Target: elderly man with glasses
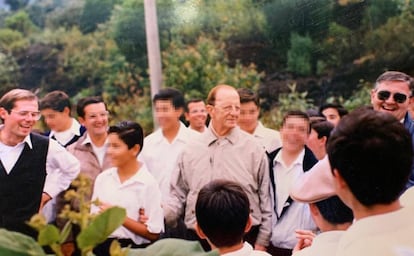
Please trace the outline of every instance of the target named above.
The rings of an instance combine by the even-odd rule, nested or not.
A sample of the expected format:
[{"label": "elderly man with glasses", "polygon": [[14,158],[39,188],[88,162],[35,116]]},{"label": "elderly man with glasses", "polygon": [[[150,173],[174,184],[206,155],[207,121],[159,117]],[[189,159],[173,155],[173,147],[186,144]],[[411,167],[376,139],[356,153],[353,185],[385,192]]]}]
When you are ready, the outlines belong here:
[{"label": "elderly man with glasses", "polygon": [[[414,88],[414,82],[412,77],[404,73],[396,71],[387,71],[380,75],[376,80],[375,87],[371,92],[371,101],[373,108],[377,111],[389,113],[401,121],[401,122],[409,132],[414,146],[414,122],[409,113],[410,104],[413,102],[412,92]],[[407,185],[407,188],[414,185],[414,165]]]}]

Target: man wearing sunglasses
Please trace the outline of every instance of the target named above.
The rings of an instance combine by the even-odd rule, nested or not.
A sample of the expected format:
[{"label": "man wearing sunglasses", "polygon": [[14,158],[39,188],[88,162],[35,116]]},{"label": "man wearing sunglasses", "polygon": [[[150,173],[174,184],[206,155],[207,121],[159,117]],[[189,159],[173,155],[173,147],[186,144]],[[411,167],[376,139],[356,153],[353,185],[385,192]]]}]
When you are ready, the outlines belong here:
[{"label": "man wearing sunglasses", "polygon": [[[412,141],[414,147],[414,122],[408,111],[411,103],[413,102],[412,92],[414,87],[414,82],[412,77],[404,73],[396,71],[387,71],[380,75],[376,80],[375,87],[371,92],[371,103],[375,111],[390,113],[402,122],[411,135]],[[407,188],[414,185],[414,164],[412,170],[409,180],[407,184]]]}]

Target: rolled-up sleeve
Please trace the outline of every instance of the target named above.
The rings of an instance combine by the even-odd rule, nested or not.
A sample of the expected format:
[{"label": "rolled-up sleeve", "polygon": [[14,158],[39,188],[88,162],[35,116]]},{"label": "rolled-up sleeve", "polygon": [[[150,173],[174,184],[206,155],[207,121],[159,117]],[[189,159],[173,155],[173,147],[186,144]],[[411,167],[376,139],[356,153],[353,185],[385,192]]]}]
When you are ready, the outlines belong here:
[{"label": "rolled-up sleeve", "polygon": [[46,168],[47,174],[45,183],[43,191],[50,195],[52,198],[59,194],[62,191],[68,188],[72,181],[76,178],[80,171],[80,164],[76,157],[69,153],[65,148],[60,145],[54,140],[49,140],[49,145],[48,152],[46,160]]}]

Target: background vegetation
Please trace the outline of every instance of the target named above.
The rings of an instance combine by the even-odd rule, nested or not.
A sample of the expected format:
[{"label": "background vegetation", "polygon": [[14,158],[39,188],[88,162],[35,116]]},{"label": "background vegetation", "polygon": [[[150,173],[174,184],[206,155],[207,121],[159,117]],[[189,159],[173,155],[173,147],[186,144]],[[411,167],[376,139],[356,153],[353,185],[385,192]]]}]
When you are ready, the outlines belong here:
[{"label": "background vegetation", "polygon": [[[350,109],[369,103],[368,91],[376,77],[385,70],[398,70],[414,75],[414,4],[408,0],[236,0],[217,1],[197,0],[158,0],[157,4],[163,72],[163,86],[175,87],[183,91],[186,97],[205,97],[208,90],[217,83],[228,83],[237,87],[247,87],[257,89],[262,99],[263,120],[270,126],[276,127],[281,113],[291,107],[304,109],[315,108],[327,101],[335,101],[343,104]],[[10,9],[0,11],[0,95],[14,86],[37,91],[40,97],[51,90],[62,89],[73,97],[74,104],[81,97],[89,95],[104,95],[112,113],[112,120],[131,119],[140,122],[148,134],[152,129],[151,104],[147,60],[143,0],[5,0]]]}]

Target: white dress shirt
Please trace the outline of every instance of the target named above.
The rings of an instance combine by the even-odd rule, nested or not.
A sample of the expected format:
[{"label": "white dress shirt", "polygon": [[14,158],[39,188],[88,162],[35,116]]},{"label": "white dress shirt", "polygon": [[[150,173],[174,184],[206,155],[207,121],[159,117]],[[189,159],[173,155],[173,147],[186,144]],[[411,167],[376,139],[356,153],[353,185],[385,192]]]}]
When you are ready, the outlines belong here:
[{"label": "white dress shirt", "polygon": [[[272,229],[271,242],[276,247],[290,249],[294,248],[297,242],[295,231],[297,229],[316,230],[317,228],[311,216],[308,204],[293,201],[288,206],[286,201],[289,196],[289,192],[292,185],[303,173],[303,161],[305,153],[305,149],[300,153],[295,161],[289,166],[286,165],[281,157],[283,148],[276,156],[274,160],[274,175],[276,194],[276,199],[272,201],[275,211],[273,211],[272,218]],[[283,209],[286,205],[290,208],[281,216]]]},{"label": "white dress shirt", "polygon": [[332,256],[336,254],[339,242],[339,241],[345,232],[346,231],[336,230],[334,231],[329,231],[323,232],[316,236],[312,241],[312,245],[303,249],[292,254],[292,256]]},{"label": "white dress shirt", "polygon": [[[164,220],[163,211],[161,205],[161,194],[157,182],[144,165],[142,165],[137,173],[122,183],[120,181],[117,168],[115,167],[108,169],[98,175],[95,181],[92,200],[98,199],[103,202],[125,208],[128,217],[137,221],[139,217],[139,209],[142,208],[145,210],[145,215],[148,216],[148,221],[145,223],[149,232],[154,233],[159,233],[163,231],[164,225]],[[134,233],[125,227],[121,226],[113,232],[110,237],[125,239],[132,239],[136,245],[149,243],[150,241]],[[100,208],[92,204],[91,213],[98,213]]]},{"label": "white dress shirt", "polygon": [[180,122],[180,128],[175,138],[171,143],[164,137],[161,129],[156,130],[155,132],[147,136],[144,140],[144,145],[142,150],[138,157],[139,160],[144,162],[150,172],[158,182],[162,195],[163,201],[169,197],[171,174],[176,167],[178,157],[189,140],[194,136],[199,136],[200,134],[193,130],[188,128]]},{"label": "white dress shirt", "polygon": [[73,137],[82,135],[80,133],[80,129],[81,125],[80,124],[76,119],[72,118],[72,123],[71,127],[67,130],[61,132],[57,132],[52,130],[49,135],[49,139],[50,138],[54,137],[61,145],[65,145],[70,141],[71,141]]},{"label": "white dress shirt", "polygon": [[280,134],[278,131],[268,128],[264,127],[262,123],[258,121],[258,124],[254,132],[253,131],[253,136],[258,140],[261,145],[263,145],[267,152],[271,152],[282,146],[282,144]]},{"label": "white dress shirt", "polygon": [[253,249],[253,248],[248,242],[244,242],[243,247],[240,249],[239,250],[227,253],[221,254],[223,256],[272,256],[268,253],[263,251],[258,251]]},{"label": "white dress shirt", "polygon": [[[79,161],[57,142],[55,140],[49,139],[49,144],[46,162],[46,170],[47,174],[43,191],[53,198],[62,191],[68,188],[72,180],[76,178],[80,170],[80,166]],[[26,143],[32,150],[32,143],[29,134],[23,141],[15,146],[8,146],[0,142],[0,158],[4,166],[7,173],[9,174],[17,161],[24,148]]]}]

